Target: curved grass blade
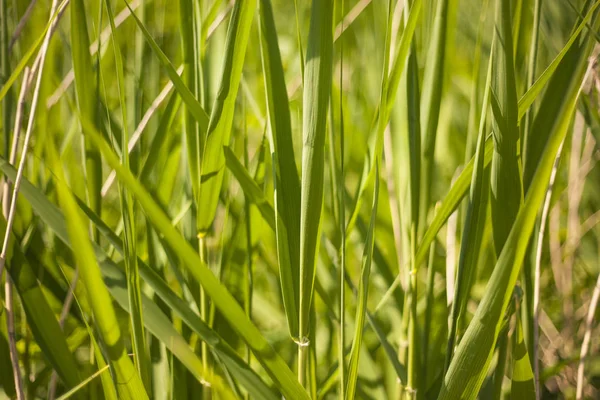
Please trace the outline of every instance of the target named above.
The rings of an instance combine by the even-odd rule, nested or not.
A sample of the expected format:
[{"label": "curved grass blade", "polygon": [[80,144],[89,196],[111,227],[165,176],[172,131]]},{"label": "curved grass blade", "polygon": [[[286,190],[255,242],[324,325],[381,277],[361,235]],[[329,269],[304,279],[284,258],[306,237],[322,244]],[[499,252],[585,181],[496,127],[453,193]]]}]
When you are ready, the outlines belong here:
[{"label": "curved grass blade", "polygon": [[61,205],[66,214],[69,237],[73,247],[75,258],[80,270],[82,280],[86,289],[88,300],[92,309],[96,323],[107,351],[109,365],[113,368],[119,398],[126,399],[148,399],[147,395],[143,384],[127,354],[124,343],[108,291],[103,282],[99,266],[94,255],[93,248],[75,202],[63,179],[62,167],[57,160],[55,150],[51,144],[49,148],[50,158],[55,166],[54,171],[58,176],[57,188]]},{"label": "curved grass blade", "polygon": [[306,347],[309,334],[309,318],[313,293],[321,223],[321,216],[323,203],[324,159],[327,114],[328,112],[332,78],[333,24],[333,0],[320,1],[312,1],[310,26],[305,71],[303,103],[303,139],[300,226],[300,257],[299,296],[298,375],[300,382],[304,382]]},{"label": "curved grass blade", "polygon": [[294,339],[298,337],[299,309],[300,207],[301,192],[293,147],[289,105],[273,12],[270,0],[260,0],[260,22],[259,26],[261,37],[260,45],[268,112],[270,131],[269,139],[273,169],[273,179],[275,187],[275,221],[277,241],[277,252],[283,300],[290,334]]},{"label": "curved grass blade", "polygon": [[403,31],[399,46],[392,65],[389,75],[385,77],[387,82],[384,82],[387,95],[381,103],[386,105],[383,108],[378,110],[377,123],[377,128],[374,147],[370,151],[364,165],[355,203],[348,222],[347,228],[348,234],[353,228],[361,208],[363,194],[374,173],[375,158],[382,153],[383,145],[383,136],[385,128],[388,124],[395,101],[400,81],[405,69],[410,51],[413,37],[417,24],[422,6],[422,0],[415,0],[411,7],[409,16]]},{"label": "curved grass blade", "polygon": [[215,216],[222,184],[225,164],[223,146],[228,144],[232,127],[236,98],[241,77],[252,21],[257,4],[257,0],[235,2],[228,31],[224,54],[223,68],[220,87],[212,109],[205,146],[201,151],[200,188],[197,203],[198,212],[197,217],[197,229],[198,237],[203,237],[208,233]]}]

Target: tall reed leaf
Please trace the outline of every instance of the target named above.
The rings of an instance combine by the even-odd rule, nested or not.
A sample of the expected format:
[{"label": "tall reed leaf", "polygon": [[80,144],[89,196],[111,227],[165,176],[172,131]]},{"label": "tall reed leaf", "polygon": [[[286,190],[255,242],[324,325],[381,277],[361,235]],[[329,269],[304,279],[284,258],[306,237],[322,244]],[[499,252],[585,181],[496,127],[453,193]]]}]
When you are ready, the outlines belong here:
[{"label": "tall reed leaf", "polygon": [[[472,283],[474,278],[486,220],[487,202],[487,195],[489,188],[489,175],[484,166],[486,116],[489,103],[489,97],[492,74],[493,58],[490,57],[479,125],[479,133],[475,156],[475,167],[472,175],[468,205],[463,232],[458,266],[457,270],[455,292],[451,314],[449,338],[447,348],[445,370],[449,365],[455,346],[461,335],[461,321],[464,317]],[[493,38],[492,49],[496,46],[496,37]]]},{"label": "tall reed leaf", "polygon": [[[143,314],[141,288],[137,258],[137,249],[135,211],[134,201],[127,188],[119,184],[119,190],[123,228],[123,241],[125,252],[124,257],[127,279],[127,289],[129,301],[130,318],[132,337],[132,348],[134,355],[135,365],[148,392],[151,388],[150,373],[149,367],[150,363],[148,357],[143,322]],[[112,33],[111,37],[115,58],[115,65],[122,121],[121,163],[125,169],[129,169],[130,164],[128,147],[129,139],[128,128],[127,105],[125,98],[124,70],[121,51],[117,42],[117,33],[112,8],[108,0],[105,1],[107,13]],[[84,114],[80,114],[81,118],[86,118]],[[85,138],[86,143],[90,138]]]},{"label": "tall reed leaf", "polygon": [[496,14],[495,33],[498,37],[493,55],[494,61],[491,102],[493,119],[494,151],[492,159],[491,176],[490,180],[493,235],[496,252],[500,253],[520,207],[522,192],[517,152],[517,143],[519,139],[518,120],[518,108],[513,56],[513,45],[510,6],[509,2],[501,0],[496,0]]},{"label": "tall reed leaf", "polygon": [[[251,394],[260,398],[271,398],[272,394],[264,382],[236,353],[221,336],[204,323],[185,301],[178,297],[158,273],[138,259],[142,278],[168,306],[179,317],[210,346],[223,363]],[[57,236],[61,240],[72,249],[73,245],[69,240],[65,218],[59,209],[47,199],[42,192],[25,179],[22,183],[22,193],[37,214]],[[117,266],[97,244],[92,244],[109,291],[124,309],[128,309],[128,301],[122,294],[126,279],[121,268]],[[143,296],[145,310],[144,321],[146,328],[162,340],[182,362],[187,363],[183,359],[189,349],[182,347],[180,340],[175,337],[170,339],[157,333],[163,332],[167,333],[171,329],[167,326],[162,328],[158,325],[165,325],[163,316],[156,316],[156,305],[150,305]],[[99,231],[114,247],[119,253],[124,254],[123,244],[118,235],[111,230],[103,221],[81,202],[78,201],[80,207]],[[7,177],[13,180],[16,173],[14,168],[0,157],[0,168]],[[44,309],[43,305],[38,300],[35,304],[37,308]],[[202,370],[193,370],[198,378],[205,378],[198,374]],[[65,368],[70,364],[63,360],[61,366]],[[25,272],[19,274],[26,276],[27,268],[19,268]],[[195,360],[194,362],[187,365],[197,365]],[[45,328],[52,327],[47,323]],[[59,351],[61,346],[56,346]]]},{"label": "tall reed leaf", "polygon": [[433,174],[434,155],[440,109],[442,98],[442,90],[444,86],[444,78],[446,59],[447,33],[450,0],[438,0],[434,18],[434,24],[424,73],[420,107],[421,111],[420,120],[422,132],[422,169],[423,177],[421,181],[420,208],[420,229],[423,229],[429,209],[431,185],[433,180]]},{"label": "tall reed leaf", "polygon": [[256,0],[235,2],[227,35],[221,81],[218,93],[212,108],[205,146],[201,153],[201,182],[198,201],[197,228],[198,236],[203,237],[208,233],[216,213],[225,167],[225,161],[223,151],[223,146],[228,144],[232,127],[236,99],[253,18],[257,2]]},{"label": "tall reed leaf", "polygon": [[303,103],[303,138],[300,229],[300,265],[299,300],[299,368],[298,375],[301,382],[304,378],[304,349],[307,343],[309,330],[309,317],[314,287],[323,201],[324,159],[327,115],[328,110],[332,79],[333,25],[333,0],[313,0],[311,10],[311,18],[305,68]]},{"label": "tall reed leaf", "polygon": [[[72,0],[71,5],[71,41],[73,68],[75,79],[75,85],[78,109],[80,114],[89,121],[96,122],[97,101],[95,97],[96,93],[94,70],[91,55],[89,50],[90,44],[86,19],[86,12],[83,0]],[[86,177],[88,201],[91,208],[96,213],[100,215],[101,211],[101,200],[102,170],[100,152],[85,139]],[[98,235],[94,233],[94,239]]]},{"label": "tall reed leaf", "polygon": [[264,72],[264,81],[267,98],[267,109],[270,131],[269,139],[275,190],[275,219],[277,242],[277,253],[283,299],[290,335],[294,338],[298,338],[299,309],[300,211],[300,202],[301,192],[294,152],[288,99],[272,8],[270,0],[260,0],[260,29],[261,39],[260,44],[262,65]]}]

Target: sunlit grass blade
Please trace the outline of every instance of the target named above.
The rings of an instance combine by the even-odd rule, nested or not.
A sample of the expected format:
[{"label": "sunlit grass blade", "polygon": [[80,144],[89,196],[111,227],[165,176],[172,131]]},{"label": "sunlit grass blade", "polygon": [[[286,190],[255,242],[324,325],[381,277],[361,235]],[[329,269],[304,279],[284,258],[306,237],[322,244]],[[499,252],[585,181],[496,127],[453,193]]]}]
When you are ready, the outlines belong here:
[{"label": "sunlit grass blade", "polygon": [[[124,257],[127,279],[127,291],[129,300],[130,318],[132,338],[132,350],[134,354],[135,365],[148,393],[151,389],[150,364],[147,352],[145,335],[143,323],[143,314],[141,288],[137,258],[137,249],[135,211],[135,204],[128,189],[119,184],[120,201],[122,220],[124,228],[123,233],[123,241],[125,252]],[[105,4],[112,33],[111,37],[115,58],[115,65],[123,131],[121,145],[121,163],[125,169],[129,169],[130,164],[128,147],[129,139],[128,128],[129,120],[127,116],[127,104],[125,100],[125,81],[123,76],[124,72],[122,57],[120,49],[117,43],[117,33],[111,4],[107,0]],[[79,115],[87,121],[90,121],[84,113]],[[85,141],[90,142],[89,138],[85,136]],[[94,150],[99,153],[98,149]],[[91,143],[90,147],[94,147]]]},{"label": "sunlit grass blade", "polygon": [[299,305],[300,213],[300,184],[294,154],[288,97],[272,8],[270,0],[260,0],[260,32],[261,36],[260,47],[267,101],[270,131],[269,139],[273,169],[273,179],[275,187],[275,218],[277,241],[277,253],[283,299],[290,335],[296,339],[299,335],[298,330],[299,316],[298,311]]},{"label": "sunlit grass blade", "polygon": [[49,146],[49,158],[53,161],[54,171],[58,176],[57,185],[61,205],[67,217],[67,225],[76,260],[80,270],[82,280],[86,289],[88,300],[92,308],[96,324],[107,350],[108,360],[114,374],[119,398],[128,399],[141,399],[148,398],[143,384],[126,352],[124,342],[111,301],[108,291],[104,284],[85,225],[79,214],[78,208],[69,190],[66,186],[62,172],[62,167],[57,160],[55,150],[52,146]]},{"label": "sunlit grass blade", "polygon": [[404,28],[398,49],[394,57],[392,66],[386,79],[387,83],[385,83],[386,93],[385,102],[381,102],[380,106],[385,103],[385,107],[378,110],[377,121],[377,128],[374,139],[374,146],[369,152],[369,156],[365,161],[357,195],[356,201],[351,212],[346,231],[350,232],[353,228],[361,208],[363,194],[369,182],[374,174],[375,159],[377,154],[381,154],[383,146],[383,133],[389,121],[390,117],[396,98],[401,78],[405,70],[410,52],[413,38],[422,6],[422,0],[415,0],[411,6],[409,15]]},{"label": "sunlit grass blade", "polygon": [[[569,86],[574,83],[569,79],[574,68],[579,64],[583,62],[582,58],[585,54],[585,48],[587,43],[581,39],[580,31],[586,23],[589,23],[591,17],[600,3],[596,2],[588,11],[585,18],[580,22],[578,27],[572,34],[566,46],[561,52],[563,62],[554,67],[553,73],[548,82],[549,87],[559,91],[569,90]],[[523,154],[523,180],[524,190],[527,191],[531,183],[539,159],[548,139],[548,132],[552,123],[552,118],[544,118],[542,113],[538,112],[532,119],[530,130],[524,133]],[[544,96],[540,104],[540,109],[552,116],[560,109],[561,103],[561,99],[548,96]]]},{"label": "sunlit grass blade", "polygon": [[[73,0],[71,4],[71,44],[74,76],[77,102],[79,113],[89,121],[96,122],[97,101],[95,97],[96,91],[96,79],[89,49],[90,43],[86,19],[86,10],[83,0]],[[97,214],[101,214],[101,202],[102,168],[100,152],[85,139],[85,166],[88,202],[91,208]],[[93,231],[93,239],[97,240],[97,234]]]},{"label": "sunlit grass blade", "polygon": [[516,313],[516,327],[513,333],[512,354],[512,360],[511,399],[531,400],[535,400],[536,396],[534,382],[534,378],[530,360],[524,338],[521,320],[519,313]]},{"label": "sunlit grass blade", "polygon": [[518,163],[517,144],[519,139],[518,122],[518,108],[513,55],[513,46],[510,3],[502,0],[496,0],[496,11],[495,34],[497,38],[492,56],[494,61],[491,95],[491,99],[494,142],[490,182],[493,235],[496,253],[500,254],[520,206],[522,193],[521,180]]},{"label": "sunlit grass blade", "polygon": [[304,382],[306,349],[309,330],[309,317],[314,287],[323,202],[324,160],[327,115],[329,106],[332,76],[333,30],[333,1],[312,1],[311,18],[305,68],[303,104],[303,141],[301,195],[300,236],[299,328],[298,375],[300,382]]},{"label": "sunlit grass blade", "polygon": [[224,51],[224,60],[220,86],[212,110],[207,132],[206,144],[201,151],[201,181],[197,207],[199,211],[197,215],[197,232],[199,237],[204,237],[209,231],[216,213],[223,177],[225,163],[223,149],[223,145],[228,145],[232,127],[236,99],[241,76],[252,23],[257,4],[256,0],[235,2],[227,35],[227,39]]},{"label": "sunlit grass blade", "polygon": [[422,133],[422,178],[421,183],[419,229],[423,229],[431,203],[431,187],[433,180],[434,155],[439,117],[443,94],[445,67],[447,62],[446,53],[448,31],[449,7],[457,5],[455,1],[445,0],[438,0],[435,12],[434,23],[429,41],[429,46],[423,79],[420,109],[421,113],[420,118]]},{"label": "sunlit grass blade", "polygon": [[42,44],[47,33],[50,28],[61,11],[67,4],[68,0],[63,0],[58,6],[56,11],[49,19],[44,29],[39,36],[23,56],[17,65],[12,71],[11,75],[4,80],[2,89],[0,89],[0,100],[1,102],[26,67],[33,56],[38,50]]},{"label": "sunlit grass blade", "polygon": [[[461,333],[461,322],[464,318],[465,311],[476,269],[486,218],[488,192],[489,188],[489,173],[484,167],[486,117],[489,104],[489,97],[492,74],[493,58],[490,56],[479,125],[479,133],[475,156],[475,167],[472,175],[468,205],[463,230],[459,260],[456,277],[456,286],[451,314],[449,335],[446,354],[445,371],[448,367],[456,344],[460,339]],[[492,53],[495,46],[495,38],[492,43]]]},{"label": "sunlit grass blade", "polygon": [[[179,18],[181,34],[181,41],[184,70],[182,76],[182,80],[192,93],[196,99],[199,99],[198,87],[197,64],[200,60],[198,37],[195,32],[196,14],[194,11],[194,3],[189,0],[179,0]],[[198,125],[192,113],[184,105],[183,122],[183,129],[185,137],[188,158],[187,163],[193,190],[194,197],[199,196],[201,151],[203,147],[203,138],[205,131],[200,135]]]},{"label": "sunlit grass blade", "polygon": [[373,203],[367,237],[364,248],[360,275],[360,279],[358,287],[354,337],[350,354],[350,360],[348,368],[348,380],[346,394],[346,399],[354,399],[356,395],[356,386],[358,378],[358,371],[360,351],[363,340],[363,330],[367,309],[367,305],[372,257],[375,232],[375,224],[377,216],[377,210],[379,191],[379,169],[377,164],[376,169],[373,197]]}]

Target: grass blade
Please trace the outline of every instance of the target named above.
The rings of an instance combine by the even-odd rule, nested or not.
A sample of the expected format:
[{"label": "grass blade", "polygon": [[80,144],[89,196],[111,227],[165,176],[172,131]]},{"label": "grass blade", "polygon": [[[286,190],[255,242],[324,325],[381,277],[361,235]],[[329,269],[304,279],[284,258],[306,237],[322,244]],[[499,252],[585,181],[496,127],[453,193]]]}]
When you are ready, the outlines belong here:
[{"label": "grass blade", "polygon": [[286,313],[290,335],[294,338],[298,338],[299,309],[300,209],[301,192],[294,152],[288,99],[273,13],[270,0],[261,0],[260,7],[261,61],[264,72],[265,89],[267,96],[267,108],[270,130],[269,140],[273,167],[273,179],[275,187],[275,221],[277,241],[277,253],[284,306]]},{"label": "grass blade", "polygon": [[511,399],[530,400],[535,400],[536,397],[533,372],[531,367],[530,360],[525,342],[521,320],[519,313],[516,313],[516,327],[513,334],[512,353],[513,367],[511,389]]},{"label": "grass blade", "polygon": [[348,368],[348,379],[346,395],[346,399],[354,399],[356,395],[356,386],[358,378],[358,371],[360,351],[363,339],[363,331],[367,309],[368,292],[370,279],[370,274],[375,232],[375,224],[377,216],[377,210],[379,191],[379,170],[378,165],[376,167],[375,184],[373,196],[373,203],[370,221],[364,248],[358,289],[356,315],[355,322],[355,332],[350,353],[350,360]]},{"label": "grass blade", "polygon": [[[86,119],[95,123],[97,120],[96,116],[97,104],[95,97],[96,92],[94,72],[91,55],[89,51],[90,43],[86,19],[86,12],[83,0],[73,0],[71,4],[71,42],[73,66],[78,110]],[[97,214],[101,214],[101,197],[102,173],[101,157],[97,149],[85,140],[85,155],[86,161],[85,165],[88,201],[91,208]],[[93,232],[93,240],[97,239],[97,233]]]},{"label": "grass blade", "polygon": [[518,120],[518,108],[514,67],[510,4],[502,0],[496,0],[496,16],[495,31],[497,38],[493,55],[494,63],[491,94],[491,100],[493,120],[494,150],[492,158],[491,176],[490,180],[493,235],[496,253],[500,253],[509,234],[514,220],[520,207],[522,192],[517,153],[517,143],[519,139]]},{"label": "grass blade", "polygon": [[327,116],[332,79],[333,27],[333,0],[319,1],[314,0],[311,9],[311,18],[305,68],[303,104],[303,139],[300,228],[300,265],[299,300],[298,375],[300,383],[304,382],[306,349],[309,330],[309,317],[313,293],[320,232],[323,201],[324,158]]},{"label": "grass blade", "polygon": [[199,126],[201,132],[206,132],[208,127],[209,118],[199,102],[192,93],[178,74],[176,69],[171,63],[167,57],[162,51],[145,26],[133,11],[133,10],[127,1],[125,1],[126,6],[130,9],[131,14],[139,28],[142,32],[151,49],[162,65],[165,69],[176,90],[187,107],[187,111],[191,113],[196,120]]},{"label": "grass blade", "polygon": [[[130,193],[125,187],[119,185],[122,218],[124,229],[123,242],[125,250],[124,258],[125,262],[127,279],[127,291],[129,300],[130,318],[132,337],[132,348],[134,355],[135,365],[147,391],[150,392],[151,386],[151,381],[149,368],[150,364],[148,357],[143,322],[143,314],[141,288],[137,259],[136,240],[135,205]],[[111,39],[115,57],[115,65],[123,127],[121,147],[121,163],[126,170],[130,167],[128,145],[129,140],[128,127],[129,122],[126,111],[125,90],[123,74],[124,70],[121,52],[117,42],[117,33],[111,4],[106,0],[105,4],[112,33]],[[80,114],[81,118],[85,118],[89,121],[84,114]],[[85,137],[86,143],[89,138]],[[87,48],[83,49],[87,53]]]},{"label": "grass blade", "polygon": [[201,152],[201,182],[199,196],[197,202],[197,208],[202,211],[197,214],[197,229],[198,237],[204,237],[208,232],[215,216],[222,184],[225,163],[223,150],[223,146],[228,144],[232,127],[236,99],[244,62],[252,21],[257,4],[256,0],[235,2],[227,35],[222,75],[220,87],[212,109],[205,147]]}]

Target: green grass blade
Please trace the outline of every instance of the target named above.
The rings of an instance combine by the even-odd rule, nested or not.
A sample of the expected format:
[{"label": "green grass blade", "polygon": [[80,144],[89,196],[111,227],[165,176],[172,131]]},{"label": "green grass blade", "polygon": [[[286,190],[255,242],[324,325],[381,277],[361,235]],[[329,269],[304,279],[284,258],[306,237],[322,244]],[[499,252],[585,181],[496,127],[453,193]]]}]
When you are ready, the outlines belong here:
[{"label": "green grass blade", "polygon": [[[490,86],[492,75],[493,58],[490,57],[479,125],[479,134],[475,156],[475,165],[471,181],[469,200],[465,219],[456,278],[456,285],[451,315],[449,336],[446,355],[445,370],[448,368],[455,346],[461,335],[461,322],[464,318],[465,311],[476,269],[486,219],[487,201],[489,186],[489,175],[484,166],[486,116],[489,103]],[[492,43],[492,50],[495,46],[495,38]]]},{"label": "green grass blade", "polygon": [[[587,13],[585,18],[580,23],[578,27],[571,36],[568,42],[559,55],[562,55],[562,62],[553,68],[553,73],[549,80],[548,84],[549,88],[559,91],[569,90],[569,86],[573,84],[570,78],[575,68],[584,68],[580,65],[586,61],[582,59],[585,54],[585,49],[586,45],[585,41],[577,43],[577,39],[581,38],[581,30],[586,23],[589,23],[590,19],[599,3],[597,2]],[[548,139],[548,132],[553,121],[553,118],[545,118],[543,113],[538,113],[533,119],[530,130],[524,134],[523,155],[523,178],[524,190],[528,190],[539,159]],[[562,99],[544,96],[540,104],[540,110],[544,110],[550,115],[554,115],[560,108]],[[549,70],[550,66],[544,73]]]},{"label": "green grass blade", "polygon": [[[74,387],[79,384],[81,380],[78,365],[68,346],[63,333],[53,312],[46,299],[41,286],[38,282],[32,267],[28,264],[22,251],[16,244],[13,244],[12,257],[7,265],[7,270],[10,274],[26,314],[28,325],[32,332],[36,342],[42,350],[44,355],[56,371],[67,387]],[[6,222],[4,218],[0,218],[0,231],[6,231]]]},{"label": "green grass blade", "polygon": [[[95,97],[96,92],[94,70],[91,55],[89,51],[90,43],[86,19],[86,10],[83,0],[74,0],[71,4],[71,41],[72,57],[78,110],[88,121],[96,122],[97,101]],[[86,161],[85,166],[88,201],[95,213],[100,214],[101,210],[101,197],[102,171],[101,158],[98,151],[89,141],[85,141],[85,155]],[[94,240],[96,240],[96,235],[94,231]]]},{"label": "green grass blade", "polygon": [[[195,99],[199,99],[197,88],[198,86],[197,65],[200,61],[199,48],[196,44],[198,40],[194,27],[197,22],[195,20],[194,3],[190,0],[179,0],[179,16],[181,35],[181,40],[184,70],[182,76],[182,80],[194,95]],[[193,192],[195,199],[199,195],[200,177],[200,154],[203,147],[203,140],[199,134],[198,125],[192,113],[184,106],[183,121],[183,128],[186,141],[186,145],[188,158],[188,169],[189,169]],[[205,131],[201,133],[204,135]]]},{"label": "green grass blade", "polygon": [[512,368],[511,391],[511,399],[520,400],[535,400],[536,398],[533,371],[530,363],[530,359],[525,342],[521,320],[519,313],[516,313],[516,327],[513,334],[512,353],[512,360],[513,364]]},{"label": "green grass blade", "polygon": [[358,289],[356,315],[355,322],[355,332],[350,353],[350,360],[348,368],[348,379],[346,395],[346,399],[354,399],[356,395],[356,386],[358,378],[358,371],[360,351],[363,339],[363,331],[367,309],[368,292],[370,280],[371,263],[372,259],[375,231],[375,225],[377,214],[377,210],[379,191],[379,170],[378,165],[376,167],[375,184],[373,196],[373,203],[370,221],[364,248]]},{"label": "green grass blade", "polygon": [[255,204],[268,225],[274,230],[276,230],[276,220],[277,216],[273,208],[269,203],[259,186],[240,162],[233,153],[229,147],[224,146],[224,154],[227,167],[233,174],[237,180],[249,201]]},{"label": "green grass blade", "polygon": [[[383,145],[383,133],[389,121],[390,117],[396,98],[401,78],[405,70],[410,52],[414,33],[418,22],[422,5],[422,0],[415,0],[411,7],[409,16],[403,31],[394,60],[385,84],[386,89],[385,108],[378,110],[377,123],[377,128],[375,140],[375,146],[370,151],[368,159],[365,162],[356,201],[350,216],[347,227],[349,233],[353,228],[361,208],[363,194],[374,173],[375,156],[382,153]],[[385,102],[381,101],[380,106]]]},{"label": "green grass blade", "polygon": [[270,130],[269,140],[273,167],[273,179],[275,187],[275,219],[277,242],[277,253],[283,299],[290,335],[295,338],[299,337],[298,330],[299,316],[298,312],[299,304],[300,199],[301,195],[298,173],[295,161],[288,99],[273,13],[270,0],[261,0],[260,9],[261,59],[264,72],[265,89],[267,96],[267,108]]},{"label": "green grass blade", "polygon": [[[138,267],[136,250],[137,246],[135,216],[135,205],[131,195],[125,187],[119,185],[122,220],[124,228],[123,240],[125,251],[124,257],[127,274],[127,291],[129,299],[130,319],[132,338],[132,350],[134,354],[135,365],[148,393],[151,389],[151,381],[149,367],[151,365],[148,357],[143,322],[143,316],[141,286]],[[111,37],[115,58],[115,65],[121,112],[123,130],[121,146],[121,163],[125,169],[129,169],[130,164],[128,147],[129,139],[128,128],[129,122],[126,111],[124,70],[121,52],[117,42],[117,35],[111,3],[106,0],[105,4],[112,33]],[[83,113],[79,115],[89,121]],[[85,137],[86,143],[90,139]]]},{"label": "green grass blade", "polygon": [[500,253],[509,234],[514,220],[518,212],[521,202],[522,191],[517,152],[517,143],[519,139],[518,120],[518,108],[513,56],[513,41],[512,36],[510,4],[502,0],[496,0],[496,14],[495,33],[497,37],[493,55],[494,63],[491,94],[492,113],[493,117],[494,150],[490,177],[493,237],[497,255]]},{"label": "green grass blade", "polygon": [[0,89],[0,101],[2,101],[25,68],[33,56],[38,50],[42,44],[47,33],[62,9],[66,6],[68,0],[64,0],[58,5],[56,13],[50,17],[44,29],[40,35],[33,43],[31,46],[23,56],[17,65],[12,71],[11,75],[4,80],[2,89]]},{"label": "green grass blade", "polygon": [[[80,269],[81,277],[86,289],[88,300],[92,308],[97,327],[107,350],[109,361],[115,377],[119,398],[126,399],[143,399],[148,398],[143,384],[127,354],[109,293],[104,285],[99,267],[96,261],[91,243],[75,202],[62,177],[62,169],[54,154],[49,157],[54,160],[54,171],[58,176],[57,186],[61,205],[67,217],[67,225],[76,261]],[[54,148],[49,146],[50,155],[55,152]]]},{"label": "green grass blade", "polygon": [[145,26],[133,11],[131,7],[127,1],[124,1],[130,10],[131,14],[139,28],[142,32],[154,54],[159,60],[161,64],[165,69],[176,90],[187,107],[187,111],[191,113],[196,120],[202,133],[207,131],[209,119],[207,114],[202,107],[198,100],[197,100],[181,78],[177,73],[176,69],[162,51]]},{"label": "green grass blade", "polygon": [[433,177],[434,154],[440,110],[442,99],[442,90],[444,86],[444,76],[445,72],[448,25],[450,0],[439,0],[435,11],[433,31],[430,40],[423,80],[420,109],[421,110],[420,119],[422,134],[422,172],[420,202],[420,212],[419,223],[423,228],[430,206],[431,188]]},{"label": "green grass blade", "polygon": [[84,389],[86,385],[87,385],[93,380],[102,374],[108,371],[108,365],[101,368],[89,377],[83,381],[78,385],[67,392],[60,396],[57,400],[65,400],[72,397],[78,392]]},{"label": "green grass blade", "polygon": [[199,237],[205,236],[211,227],[216,212],[222,184],[225,164],[223,146],[228,144],[231,132],[235,107],[235,102],[241,77],[252,22],[257,4],[256,0],[235,2],[228,31],[224,54],[224,60],[220,87],[212,109],[205,146],[201,153],[201,183],[197,207],[199,211],[197,215],[197,232]]},{"label": "green grass blade", "polygon": [[304,382],[304,359],[309,330],[309,317],[313,293],[320,232],[323,201],[324,165],[326,129],[332,78],[333,26],[333,0],[319,1],[314,0],[311,9],[311,18],[305,68],[303,104],[303,140],[301,196],[300,234],[299,330],[299,381]]}]

